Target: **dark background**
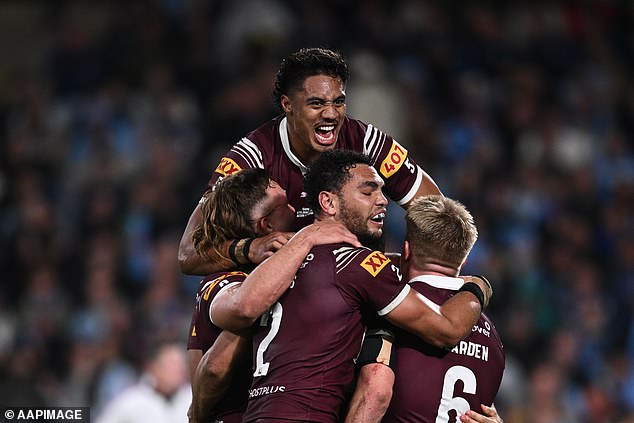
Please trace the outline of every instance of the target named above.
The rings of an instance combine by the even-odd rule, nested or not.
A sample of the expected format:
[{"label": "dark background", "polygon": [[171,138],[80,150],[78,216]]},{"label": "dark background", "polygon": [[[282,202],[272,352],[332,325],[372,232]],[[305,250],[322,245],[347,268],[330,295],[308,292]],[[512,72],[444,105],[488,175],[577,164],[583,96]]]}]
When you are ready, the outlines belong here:
[{"label": "dark background", "polygon": [[[241,137],[277,113],[270,100],[274,74],[282,57],[302,46],[326,46],[344,52],[353,70],[348,90],[348,113],[393,134],[448,195],[464,203],[473,212],[481,234],[464,272],[485,274],[494,282],[495,294],[490,310],[508,352],[505,378],[496,402],[506,423],[634,422],[634,5],[626,1],[435,2],[429,1],[334,0],[130,1],[3,1],[0,6],[0,400],[8,405],[92,406],[94,416],[110,397],[135,379],[145,351],[156,338],[185,340],[198,278],[181,276],[176,260],[177,245],[186,221],[222,154]],[[389,226],[391,249],[398,249],[402,234],[401,212],[393,205]]]}]

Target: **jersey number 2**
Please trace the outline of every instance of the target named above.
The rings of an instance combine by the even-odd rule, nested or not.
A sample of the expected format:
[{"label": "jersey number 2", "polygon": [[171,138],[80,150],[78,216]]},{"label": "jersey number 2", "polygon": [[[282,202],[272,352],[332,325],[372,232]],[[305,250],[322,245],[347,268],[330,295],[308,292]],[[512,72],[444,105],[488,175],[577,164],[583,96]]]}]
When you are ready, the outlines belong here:
[{"label": "jersey number 2", "polygon": [[279,330],[283,312],[282,305],[278,302],[273,305],[269,312],[263,315],[260,320],[260,326],[266,326],[270,317],[271,321],[271,325],[268,333],[258,346],[256,354],[256,367],[253,375],[254,377],[265,376],[268,372],[270,362],[264,362],[264,354],[275,337]]},{"label": "jersey number 2", "polygon": [[463,393],[475,394],[477,383],[475,374],[469,368],[462,366],[453,366],[446,372],[443,384],[442,394],[435,423],[447,423],[449,420],[449,412],[455,410],[458,416],[467,411],[470,407],[468,401],[461,397],[453,397],[455,385],[457,381],[462,381],[464,386]]}]

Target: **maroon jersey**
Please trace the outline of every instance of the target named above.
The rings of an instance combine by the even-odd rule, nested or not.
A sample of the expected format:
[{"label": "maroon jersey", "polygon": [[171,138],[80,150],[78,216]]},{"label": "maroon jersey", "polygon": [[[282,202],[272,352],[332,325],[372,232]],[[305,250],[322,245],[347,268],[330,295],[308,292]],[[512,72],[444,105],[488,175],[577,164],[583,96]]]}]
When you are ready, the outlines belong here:
[{"label": "maroon jersey", "polygon": [[339,420],[344,394],[354,378],[354,360],[361,346],[364,330],[362,314],[369,313],[385,315],[402,302],[409,290],[409,286],[403,283],[396,267],[382,253],[364,248],[353,248],[346,244],[332,244],[313,248],[300,267],[291,286],[280,299],[254,326],[253,352],[255,369],[252,387],[249,392],[249,402],[243,421],[250,422],[260,419],[317,422],[334,422]]},{"label": "maroon jersey", "polygon": [[[262,168],[269,171],[272,179],[279,183],[282,188],[286,190],[289,202],[296,210],[297,230],[313,222],[313,212],[307,207],[303,185],[303,175],[306,171],[306,167],[291,151],[285,117],[278,117],[260,127],[235,144],[221,160],[208,183],[208,190],[221,178],[247,168]],[[336,145],[337,149],[361,152],[369,155],[378,173],[385,181],[384,192],[394,201],[402,205],[411,200],[416,193],[425,173],[408,155],[407,151],[390,136],[385,134],[373,126],[351,118],[345,117]]]},{"label": "maroon jersey", "polygon": [[[495,327],[483,313],[470,334],[450,351],[437,349],[403,330],[396,330],[396,355],[395,382],[390,406],[382,422],[424,422],[429,423],[458,422],[457,418],[470,408],[475,411],[481,412],[480,404],[491,405],[498,391],[505,366],[505,357],[503,347]],[[424,275],[413,279],[409,282],[410,286],[437,305],[443,304],[463,285],[463,279]]]},{"label": "maroon jersey", "polygon": [[[211,347],[222,331],[222,329],[213,324],[210,317],[210,306],[218,294],[228,287],[242,282],[248,274],[238,271],[212,273],[201,281],[196,297],[196,305],[191,321],[187,348],[201,350],[205,352]],[[221,421],[225,423],[239,423],[246,406],[249,388],[252,380],[249,360],[235,367],[229,387],[221,400],[220,399],[214,408],[214,415],[215,421]]]}]

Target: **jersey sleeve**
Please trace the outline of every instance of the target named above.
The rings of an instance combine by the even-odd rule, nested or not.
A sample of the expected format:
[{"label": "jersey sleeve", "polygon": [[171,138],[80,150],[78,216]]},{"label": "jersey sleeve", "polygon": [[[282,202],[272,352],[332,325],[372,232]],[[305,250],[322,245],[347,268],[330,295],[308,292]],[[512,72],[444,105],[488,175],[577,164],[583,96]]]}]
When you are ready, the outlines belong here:
[{"label": "jersey sleeve", "polygon": [[248,137],[244,137],[239,141],[221,158],[212,175],[206,188],[210,191],[217,182],[226,176],[239,172],[240,170],[252,168],[264,168],[263,156],[259,146]]},{"label": "jersey sleeve", "polygon": [[400,205],[405,204],[413,198],[421,184],[425,173],[409,155],[409,151],[389,135],[370,124],[366,126],[361,124],[365,129],[363,136],[363,152],[371,157],[374,167],[385,182],[385,192],[391,199]]},{"label": "jersey sleeve", "polygon": [[337,266],[337,285],[343,297],[348,303],[361,309],[369,308],[381,316],[387,314],[399,305],[405,298],[410,288],[404,283],[397,267],[383,253],[363,248],[349,248],[345,247],[335,251]]},{"label": "jersey sleeve", "polygon": [[228,287],[243,282],[247,275],[245,272],[233,271],[205,278],[201,283],[196,296],[196,302],[190,326],[187,349],[197,349],[205,351],[211,346],[221,331],[221,329],[215,326],[211,320],[210,313],[211,306],[216,297]]}]

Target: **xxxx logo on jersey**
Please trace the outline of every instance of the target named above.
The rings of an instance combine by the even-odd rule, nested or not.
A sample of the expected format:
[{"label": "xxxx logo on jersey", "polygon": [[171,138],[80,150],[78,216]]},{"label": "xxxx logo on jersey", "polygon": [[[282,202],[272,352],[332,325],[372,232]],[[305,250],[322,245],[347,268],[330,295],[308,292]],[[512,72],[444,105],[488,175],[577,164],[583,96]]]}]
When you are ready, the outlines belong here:
[{"label": "xxxx logo on jersey", "polygon": [[406,149],[401,146],[397,141],[393,141],[392,145],[386,157],[381,164],[380,169],[380,173],[386,178],[390,177],[399,170],[405,161],[407,157],[408,153]]},{"label": "xxxx logo on jersey", "polygon": [[238,164],[234,161],[227,157],[223,157],[220,162],[215,171],[223,176],[227,176],[238,172],[242,170]]},{"label": "xxxx logo on jersey", "polygon": [[385,255],[378,251],[375,251],[370,254],[361,262],[360,266],[367,270],[374,278],[391,260],[385,256]]}]

